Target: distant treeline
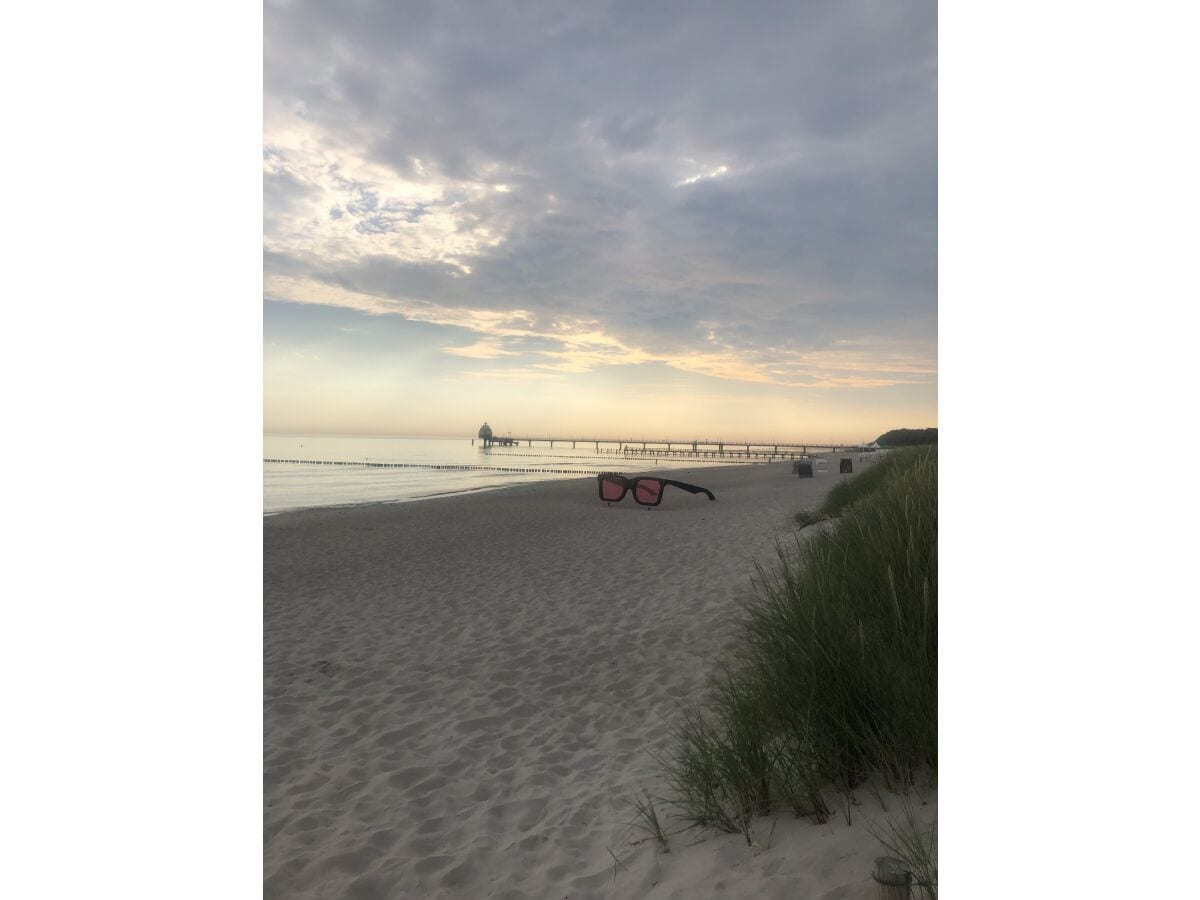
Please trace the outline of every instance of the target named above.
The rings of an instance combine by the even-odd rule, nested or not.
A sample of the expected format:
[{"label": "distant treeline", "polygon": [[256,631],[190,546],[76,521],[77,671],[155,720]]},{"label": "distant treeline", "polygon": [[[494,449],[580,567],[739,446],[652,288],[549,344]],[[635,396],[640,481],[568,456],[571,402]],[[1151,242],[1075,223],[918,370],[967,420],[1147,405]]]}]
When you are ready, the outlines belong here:
[{"label": "distant treeline", "polygon": [[877,438],[877,442],[880,447],[895,447],[936,444],[938,437],[938,429],[934,427],[921,429],[895,429],[885,433]]}]

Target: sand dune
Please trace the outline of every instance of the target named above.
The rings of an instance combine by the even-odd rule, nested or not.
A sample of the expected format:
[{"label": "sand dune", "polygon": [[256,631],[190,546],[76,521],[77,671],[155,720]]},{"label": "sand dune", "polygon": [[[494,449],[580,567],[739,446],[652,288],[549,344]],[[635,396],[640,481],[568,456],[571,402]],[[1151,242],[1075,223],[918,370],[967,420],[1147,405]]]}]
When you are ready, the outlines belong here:
[{"label": "sand dune", "polygon": [[754,561],[770,562],[776,540],[792,533],[791,513],[816,503],[841,475],[790,478],[788,465],[681,471],[673,476],[711,488],[718,501],[670,489],[658,510],[599,502],[594,479],[538,484],[421,502],[293,512],[265,518],[265,896],[270,897],[870,897],[870,863],[880,850],[862,824],[879,810],[870,796],[821,827],[783,815],[767,845],[769,821],[755,848],[736,835],[678,836],[664,855],[634,827],[630,799],[638,788],[661,789],[652,753],[665,751],[681,704],[700,699],[706,675],[726,644],[739,601],[748,596]]}]

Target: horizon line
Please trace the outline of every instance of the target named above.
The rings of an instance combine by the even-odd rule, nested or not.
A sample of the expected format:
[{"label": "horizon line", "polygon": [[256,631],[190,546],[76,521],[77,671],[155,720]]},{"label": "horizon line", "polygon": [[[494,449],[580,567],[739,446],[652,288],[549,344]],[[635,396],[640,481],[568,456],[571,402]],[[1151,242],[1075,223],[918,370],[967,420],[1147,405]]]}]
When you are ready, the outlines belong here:
[{"label": "horizon line", "polygon": [[[756,444],[781,443],[804,444],[807,440],[813,443],[846,444],[866,444],[876,440],[880,435],[874,437],[841,442],[828,438],[813,437],[805,438],[780,437],[760,438],[745,437],[733,438],[702,438],[694,436],[685,438],[661,436],[652,438],[636,437],[600,437],[596,435],[539,436],[522,435],[521,439],[565,441],[599,441],[604,442],[621,441],[655,443],[719,442],[729,444],[747,443]],[[263,436],[304,436],[386,438],[448,440],[479,440],[478,434],[444,434],[380,432],[352,432],[311,430],[299,431],[273,430],[263,429]],[[938,426],[906,427],[887,430],[927,430]],[[497,437],[512,437],[511,431]]]}]

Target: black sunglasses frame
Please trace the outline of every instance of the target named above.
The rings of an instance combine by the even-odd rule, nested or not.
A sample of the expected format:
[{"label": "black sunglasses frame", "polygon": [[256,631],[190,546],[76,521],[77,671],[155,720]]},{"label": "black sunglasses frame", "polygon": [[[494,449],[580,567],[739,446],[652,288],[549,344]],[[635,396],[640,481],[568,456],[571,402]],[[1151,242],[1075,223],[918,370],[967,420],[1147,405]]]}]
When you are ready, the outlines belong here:
[{"label": "black sunglasses frame", "polygon": [[[631,491],[637,503],[648,508],[657,506],[661,504],[665,490],[659,490],[657,500],[653,503],[647,503],[637,500],[636,489],[637,483],[641,481],[654,481],[660,483],[664,488],[668,485],[674,486],[695,494],[705,493],[710,501],[714,501],[715,497],[711,491],[698,486],[674,480],[651,476],[641,476],[630,478],[618,473],[602,473],[597,476],[598,482],[598,493],[601,500],[608,503],[620,502]],[[620,496],[615,499],[605,498],[603,489],[605,480],[621,483],[623,490]]]}]

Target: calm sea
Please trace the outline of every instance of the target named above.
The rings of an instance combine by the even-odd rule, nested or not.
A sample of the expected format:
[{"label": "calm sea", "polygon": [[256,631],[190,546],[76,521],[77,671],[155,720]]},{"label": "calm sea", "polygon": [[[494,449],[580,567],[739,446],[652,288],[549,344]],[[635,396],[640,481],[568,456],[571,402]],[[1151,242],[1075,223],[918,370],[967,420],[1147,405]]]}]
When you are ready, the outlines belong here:
[{"label": "calm sea", "polygon": [[746,464],[747,460],[700,458],[681,455],[648,456],[595,451],[594,445],[519,446],[483,448],[477,440],[474,446],[469,439],[447,439],[265,434],[264,439],[264,514],[300,508],[386,501],[407,501],[492,488],[527,482],[576,478],[605,471],[632,473],[656,469]]}]

